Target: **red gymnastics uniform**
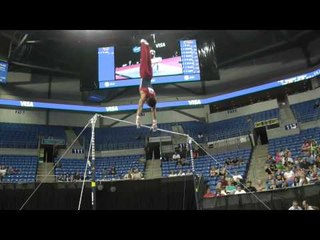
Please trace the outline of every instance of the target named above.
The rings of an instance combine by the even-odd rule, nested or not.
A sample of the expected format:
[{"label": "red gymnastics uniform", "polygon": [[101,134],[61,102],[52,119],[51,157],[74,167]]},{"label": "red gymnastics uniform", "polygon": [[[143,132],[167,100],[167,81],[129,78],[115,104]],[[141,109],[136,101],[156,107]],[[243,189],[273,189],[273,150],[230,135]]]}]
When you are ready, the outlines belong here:
[{"label": "red gymnastics uniform", "polygon": [[141,50],[140,69],[140,74],[141,80],[139,90],[144,92],[147,96],[147,98],[156,96],[154,89],[152,87],[151,80],[153,76],[153,72],[151,62],[150,46],[145,41],[141,41]]}]

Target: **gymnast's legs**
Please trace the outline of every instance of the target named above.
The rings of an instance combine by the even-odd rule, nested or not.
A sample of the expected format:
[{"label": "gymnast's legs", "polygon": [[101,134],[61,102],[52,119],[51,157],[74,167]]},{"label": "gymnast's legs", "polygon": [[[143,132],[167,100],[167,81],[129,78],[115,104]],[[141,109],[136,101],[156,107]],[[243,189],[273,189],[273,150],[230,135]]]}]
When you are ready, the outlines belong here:
[{"label": "gymnast's legs", "polygon": [[139,93],[140,91],[140,98],[137,111],[136,118],[136,124],[138,128],[140,127],[141,123],[140,124],[140,119],[142,114],[142,110],[143,106],[146,101],[147,97],[146,98],[146,93],[144,91],[140,90]]}]

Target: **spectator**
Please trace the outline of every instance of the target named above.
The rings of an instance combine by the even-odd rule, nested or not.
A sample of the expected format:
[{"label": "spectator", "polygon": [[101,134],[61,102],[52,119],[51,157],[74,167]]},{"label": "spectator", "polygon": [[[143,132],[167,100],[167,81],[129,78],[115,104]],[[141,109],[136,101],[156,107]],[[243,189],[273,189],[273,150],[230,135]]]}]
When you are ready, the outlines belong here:
[{"label": "spectator", "polygon": [[281,163],[284,167],[288,166],[288,157],[285,155],[282,159]]},{"label": "spectator", "polygon": [[182,167],[185,163],[183,158],[181,158],[177,160],[177,162],[176,166]]},{"label": "spectator", "polygon": [[296,157],[294,161],[294,165],[297,166],[299,166],[301,161],[301,158],[300,157]]},{"label": "spectator", "polygon": [[274,176],[277,177],[278,175],[283,176],[283,171],[280,169],[279,169],[275,172]]},{"label": "spectator", "polygon": [[236,164],[240,165],[244,164],[244,159],[242,157],[239,157],[238,159],[237,157],[238,163]]},{"label": "spectator", "polygon": [[310,168],[308,172],[307,177],[309,179],[308,182],[310,183],[314,183],[318,181],[318,176],[317,172],[318,172],[316,165],[312,165],[314,166],[310,166]]},{"label": "spectator", "polygon": [[227,194],[234,194],[236,190],[235,184],[232,178],[231,177],[228,181],[228,185],[226,186],[225,190]]},{"label": "spectator", "polygon": [[139,170],[139,169],[136,168],[133,173],[132,175],[132,179],[135,180],[141,180],[142,178],[142,174]]},{"label": "spectator", "polygon": [[314,164],[316,160],[316,156],[314,154],[308,153],[306,157],[305,157],[307,161],[309,164],[309,165],[313,165]]},{"label": "spectator", "polygon": [[212,166],[210,170],[210,176],[213,177],[219,175],[219,169],[216,169],[215,166]]},{"label": "spectator", "polygon": [[281,161],[277,163],[276,166],[277,170],[280,170],[281,173],[285,168],[285,167],[282,163],[282,161]]},{"label": "spectator", "polygon": [[315,209],[312,205],[311,207],[305,199],[302,203],[303,210],[315,210]]},{"label": "spectator", "polygon": [[292,165],[294,162],[294,160],[293,160],[291,151],[290,150],[287,154],[287,162]]},{"label": "spectator", "polygon": [[105,178],[106,180],[108,173],[108,172],[107,168],[103,168],[102,172],[104,180]]},{"label": "spectator", "polygon": [[5,166],[1,166],[0,171],[1,180],[3,176],[4,177],[7,173],[7,169],[5,168],[3,167]]},{"label": "spectator", "polygon": [[233,164],[232,161],[233,160],[229,158],[225,161],[225,165],[228,166]]},{"label": "spectator", "polygon": [[225,176],[221,176],[220,180],[221,186],[221,188],[225,188],[228,184],[227,180],[226,180]]},{"label": "spectator", "polygon": [[265,168],[265,172],[269,175],[273,174],[273,170],[271,169],[270,165],[267,165]]},{"label": "spectator", "polygon": [[275,159],[275,163],[278,164],[282,159],[282,157],[279,149],[276,153]]},{"label": "spectator", "polygon": [[294,177],[294,180],[292,184],[291,183],[291,187],[298,187],[299,185],[300,180],[299,177]]},{"label": "spectator", "polygon": [[232,176],[234,181],[236,182],[240,182],[243,178],[240,174],[238,174],[237,170],[233,176]]},{"label": "spectator", "polygon": [[226,196],[227,195],[225,187],[222,187],[220,190],[221,197],[222,196]]},{"label": "spectator", "polygon": [[315,163],[318,169],[319,167],[320,169],[320,153],[316,158],[316,163]]},{"label": "spectator", "polygon": [[281,175],[277,175],[275,182],[276,188],[283,188],[284,186],[284,181],[282,176]]},{"label": "spectator", "polygon": [[176,161],[177,161],[181,159],[180,155],[177,151],[173,154],[172,159]]},{"label": "spectator", "polygon": [[302,177],[301,177],[299,182],[299,186],[303,186],[308,184],[308,181],[306,177],[304,176]]},{"label": "spectator", "polygon": [[268,177],[266,181],[266,189],[269,190],[269,186],[272,185],[272,180],[274,179],[273,175],[268,175]]},{"label": "spectator", "polygon": [[269,182],[268,180],[267,186],[267,190],[275,190],[277,188],[276,183],[276,181],[272,178]]},{"label": "spectator", "polygon": [[292,203],[292,206],[287,210],[302,210],[302,209],[298,204],[298,202],[294,200]]},{"label": "spectator", "polygon": [[215,190],[217,191],[216,192],[215,197],[226,196],[226,192],[220,188]]},{"label": "spectator", "polygon": [[116,169],[113,165],[110,169],[108,174],[111,175],[116,175]]},{"label": "spectator", "polygon": [[271,157],[273,156],[269,154],[267,159],[266,162],[266,163],[270,165],[275,163],[275,161],[274,157]]},{"label": "spectator", "polygon": [[176,174],[175,174],[174,170],[171,170],[169,175],[167,176],[169,177],[173,177],[178,175]]},{"label": "spectator", "polygon": [[78,171],[76,172],[75,172],[74,176],[74,180],[80,180],[80,172]]},{"label": "spectator", "polygon": [[225,166],[220,169],[219,170],[219,175],[222,176],[226,176],[226,166]]},{"label": "spectator", "polygon": [[251,181],[247,181],[247,185],[245,191],[248,192],[256,192],[257,190],[253,185],[252,187],[252,182]]},{"label": "spectator", "polygon": [[236,166],[239,165],[239,164],[240,161],[238,157],[234,158],[232,161],[232,165]]},{"label": "spectator", "polygon": [[258,192],[266,191],[265,190],[265,188],[261,180],[259,179],[257,182],[257,188],[256,188]]},{"label": "spectator", "polygon": [[221,189],[222,187],[221,182],[217,182],[216,187],[216,189]]},{"label": "spectator", "polygon": [[241,185],[238,185],[236,191],[234,193],[235,195],[247,193],[242,189]]},{"label": "spectator", "polygon": [[276,172],[277,170],[277,166],[274,162],[274,164],[270,165],[270,170],[271,168],[272,172]]},{"label": "spectator", "polygon": [[311,144],[309,140],[305,140],[301,148],[301,151],[304,153],[308,153],[310,150]]},{"label": "spectator", "polygon": [[207,186],[206,192],[203,197],[204,198],[211,198],[215,197],[215,194],[211,192],[210,188],[211,187]]},{"label": "spectator", "polygon": [[199,150],[198,149],[194,149],[193,152],[193,157],[194,159],[198,159],[199,157]]},{"label": "spectator", "polygon": [[284,173],[284,177],[286,181],[288,186],[291,186],[293,184],[294,178],[294,173],[292,169],[290,168],[292,167],[286,167],[286,172]]},{"label": "spectator", "polygon": [[132,173],[130,169],[124,176],[123,179],[132,179]]},{"label": "spectator", "polygon": [[160,160],[163,162],[165,162],[169,161],[168,157],[164,155],[161,157],[160,156]]},{"label": "spectator", "polygon": [[298,166],[296,167],[295,176],[296,176],[300,178],[305,176],[304,170]]},{"label": "spectator", "polygon": [[7,172],[5,172],[9,175],[14,174],[18,174],[19,172],[19,170],[14,168],[10,166],[7,168]]}]

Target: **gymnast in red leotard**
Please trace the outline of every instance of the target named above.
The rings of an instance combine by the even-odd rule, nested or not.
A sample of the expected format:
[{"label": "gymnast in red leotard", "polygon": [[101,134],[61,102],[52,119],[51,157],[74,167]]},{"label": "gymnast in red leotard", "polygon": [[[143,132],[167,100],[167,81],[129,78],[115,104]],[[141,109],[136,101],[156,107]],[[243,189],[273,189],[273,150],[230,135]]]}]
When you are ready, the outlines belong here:
[{"label": "gymnast in red leotard", "polygon": [[154,131],[157,129],[156,106],[157,101],[156,98],[156,94],[153,88],[152,87],[151,80],[153,76],[151,61],[150,47],[148,42],[143,39],[140,41],[141,45],[141,51],[140,70],[140,74],[141,80],[139,89],[140,95],[139,105],[137,111],[136,120],[136,124],[139,129],[140,125],[140,120],[142,113],[143,104],[146,102],[151,109],[152,115],[152,127]]}]

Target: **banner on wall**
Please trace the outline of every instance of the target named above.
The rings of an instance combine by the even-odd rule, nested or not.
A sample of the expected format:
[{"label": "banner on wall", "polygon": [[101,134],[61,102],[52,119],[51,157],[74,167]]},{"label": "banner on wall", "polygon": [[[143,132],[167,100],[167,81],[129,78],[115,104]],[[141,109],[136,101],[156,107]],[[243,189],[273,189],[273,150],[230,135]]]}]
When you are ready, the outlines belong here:
[{"label": "banner on wall", "polygon": [[255,123],[255,128],[263,127],[266,126],[279,125],[279,120],[276,118],[272,119],[262,121],[256,122]]}]

